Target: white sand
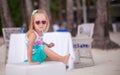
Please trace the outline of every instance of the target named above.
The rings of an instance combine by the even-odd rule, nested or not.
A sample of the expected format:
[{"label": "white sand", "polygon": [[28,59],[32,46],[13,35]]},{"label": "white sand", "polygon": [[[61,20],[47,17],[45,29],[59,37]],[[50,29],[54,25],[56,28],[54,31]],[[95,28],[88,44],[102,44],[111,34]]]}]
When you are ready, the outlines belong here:
[{"label": "white sand", "polygon": [[[104,51],[99,49],[92,49],[92,52],[95,65],[90,67],[87,67],[76,69],[71,70],[67,71],[67,75],[120,75],[120,57],[119,59],[120,55],[120,49],[115,50],[115,49],[107,51],[105,49]],[[5,51],[5,45],[1,45],[0,48],[0,75],[5,75],[5,66],[3,65],[5,62],[5,54],[6,56]],[[110,33],[110,36],[111,40],[112,40],[120,45],[120,40],[119,36],[120,38],[120,33]]]},{"label": "white sand", "polygon": [[114,52],[114,50],[110,51],[103,51],[96,49],[92,49],[93,58],[95,63],[95,66],[88,67],[76,69],[72,70],[67,72],[67,75],[120,75],[120,57],[119,59],[120,55],[120,48],[119,50],[115,50]]},{"label": "white sand", "polygon": [[[87,67],[76,69],[71,70],[67,72],[67,75],[120,75],[120,57],[119,59],[120,55],[120,49],[116,49],[115,51],[115,49],[109,50],[110,51],[104,50],[105,51],[98,49],[92,49],[92,52],[95,65],[90,67]],[[111,40],[112,40],[120,45],[120,33],[110,33],[110,36]]]},{"label": "white sand", "polygon": [[6,55],[5,51],[6,53],[6,47],[4,43],[3,45],[0,46],[0,75],[5,75],[5,59],[6,57],[5,58]]}]

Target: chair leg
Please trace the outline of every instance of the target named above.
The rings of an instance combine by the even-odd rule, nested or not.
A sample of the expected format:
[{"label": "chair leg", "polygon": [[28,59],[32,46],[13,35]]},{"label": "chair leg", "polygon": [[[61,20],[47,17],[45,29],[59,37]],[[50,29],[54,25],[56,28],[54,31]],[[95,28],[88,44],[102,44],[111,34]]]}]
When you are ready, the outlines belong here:
[{"label": "chair leg", "polygon": [[[79,55],[79,61],[81,65],[81,67],[92,66],[94,65],[94,62],[92,54],[90,47],[89,49],[80,49],[78,50],[79,52],[78,51]],[[88,51],[88,54],[84,56],[83,57],[82,51],[79,50],[86,50],[87,51],[86,54]],[[89,60],[90,60],[90,64],[87,64],[86,66],[86,62],[82,63],[83,62],[82,59]],[[88,63],[88,62],[87,61],[87,63]]]}]

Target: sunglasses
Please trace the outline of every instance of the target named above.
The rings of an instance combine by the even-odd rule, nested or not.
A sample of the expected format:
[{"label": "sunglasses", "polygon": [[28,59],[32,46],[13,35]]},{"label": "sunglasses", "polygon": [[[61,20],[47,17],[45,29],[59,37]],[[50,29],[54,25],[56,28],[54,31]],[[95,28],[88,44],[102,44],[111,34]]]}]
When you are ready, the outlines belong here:
[{"label": "sunglasses", "polygon": [[35,21],[36,25],[38,25],[42,23],[42,24],[46,24],[46,21],[44,20],[40,21]]}]

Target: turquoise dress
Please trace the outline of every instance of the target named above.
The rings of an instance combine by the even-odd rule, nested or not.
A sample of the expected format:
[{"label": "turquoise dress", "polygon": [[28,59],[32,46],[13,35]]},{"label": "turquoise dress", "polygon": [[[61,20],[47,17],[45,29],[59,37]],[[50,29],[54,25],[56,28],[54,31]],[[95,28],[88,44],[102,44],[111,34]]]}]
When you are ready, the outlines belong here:
[{"label": "turquoise dress", "polygon": [[[43,38],[42,37],[38,35],[36,31],[32,31],[36,34],[36,38],[32,48],[32,62],[40,62],[40,63],[45,61],[46,57],[47,57],[44,51],[45,44],[44,46],[43,42]],[[29,41],[26,37],[26,43],[28,46],[28,41]],[[23,61],[26,62],[28,62],[28,60]]]}]

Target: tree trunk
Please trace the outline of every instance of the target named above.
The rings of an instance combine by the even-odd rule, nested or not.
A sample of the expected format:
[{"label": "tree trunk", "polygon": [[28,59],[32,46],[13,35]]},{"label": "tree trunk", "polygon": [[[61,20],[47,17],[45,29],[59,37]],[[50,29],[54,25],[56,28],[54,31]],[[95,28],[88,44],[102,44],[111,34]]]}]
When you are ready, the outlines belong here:
[{"label": "tree trunk", "polygon": [[82,9],[83,13],[82,12],[83,15],[83,23],[87,23],[87,18],[86,5],[86,0],[82,0],[82,7],[83,11]]},{"label": "tree trunk", "polygon": [[108,22],[109,26],[108,24],[109,31],[113,32],[112,23],[111,11],[109,10],[112,8],[110,4],[110,0],[108,0],[107,4],[108,10],[107,9],[108,13]]},{"label": "tree trunk", "polygon": [[67,17],[67,27],[70,32],[72,32],[73,19],[73,0],[67,0],[67,8],[66,6],[67,10],[67,15],[66,13]]},{"label": "tree trunk", "polygon": [[107,49],[115,48],[119,47],[119,46],[110,40],[108,26],[109,25],[108,23],[108,19],[107,15],[108,17],[107,8],[107,0],[97,0],[97,17],[95,23],[94,32],[93,39],[94,39],[92,43],[92,47],[94,48]]},{"label": "tree trunk", "polygon": [[21,6],[22,10],[21,8],[22,12],[22,20],[23,24],[22,22],[22,27],[26,28],[25,29],[25,33],[27,30],[28,25],[27,16],[25,4],[25,0],[21,0]]},{"label": "tree trunk", "polygon": [[80,0],[76,0],[77,8],[77,24],[78,26],[81,22],[82,15],[81,14],[82,10],[80,2]]},{"label": "tree trunk", "polygon": [[63,0],[58,0],[59,2],[59,19],[61,24],[63,21],[62,12],[63,14],[62,10],[63,10],[62,4]]},{"label": "tree trunk", "polygon": [[1,16],[2,23],[2,27],[13,27],[14,26],[13,23],[10,13],[10,11],[8,7],[7,0],[0,0],[0,4]]},{"label": "tree trunk", "polygon": [[[7,27],[13,27],[13,22],[11,16],[10,17],[10,12],[8,6],[7,0],[0,0],[0,11],[2,23],[2,28]],[[7,47],[5,51],[4,49],[4,53],[7,55],[2,56],[6,58],[5,59],[4,63],[6,64],[7,60],[8,55],[7,57],[8,53]]]},{"label": "tree trunk", "polygon": [[30,0],[25,0],[26,9],[27,15],[27,20],[28,22],[27,31],[29,26],[31,16],[33,9],[32,1]]},{"label": "tree trunk", "polygon": [[[50,24],[52,24],[51,21],[52,23],[51,13],[50,12],[50,8],[49,3],[50,5],[50,0],[41,0],[39,1],[40,3],[39,2],[40,6],[39,5],[40,8],[45,10],[47,12],[50,22]],[[49,31],[53,31],[52,25],[50,25]]]}]

